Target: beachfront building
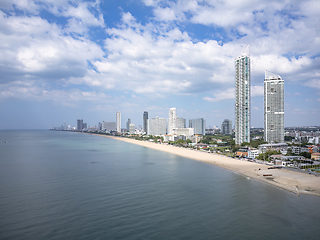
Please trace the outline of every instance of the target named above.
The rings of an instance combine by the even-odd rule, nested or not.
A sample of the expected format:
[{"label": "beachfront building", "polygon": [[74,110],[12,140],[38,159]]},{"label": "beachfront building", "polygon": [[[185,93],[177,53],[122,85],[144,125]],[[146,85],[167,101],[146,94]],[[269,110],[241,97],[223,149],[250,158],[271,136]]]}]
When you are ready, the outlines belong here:
[{"label": "beachfront building", "polygon": [[186,128],[186,119],[182,118],[177,118],[176,121],[176,128]]},{"label": "beachfront building", "polygon": [[77,130],[80,131],[84,128],[83,125],[83,119],[78,119],[77,122]]},{"label": "beachfront building", "polygon": [[203,118],[200,118],[196,119],[190,119],[189,122],[189,128],[194,128],[194,134],[205,135],[205,128],[206,122]]},{"label": "beachfront building", "polygon": [[102,126],[102,130],[107,131],[115,131],[117,130],[117,126],[116,122],[111,122],[103,121]]},{"label": "beachfront building", "polygon": [[223,134],[227,134],[231,135],[232,133],[232,121],[228,119],[225,119],[222,124],[221,127],[221,133]]},{"label": "beachfront building", "polygon": [[179,135],[177,136],[183,135],[187,137],[190,137],[194,135],[194,128],[176,128],[173,130],[173,134]]},{"label": "beachfront building", "polygon": [[269,151],[270,150],[274,150],[279,151],[283,154],[287,154],[288,146],[286,143],[272,143],[270,144],[262,144],[258,146],[258,149],[263,152]]},{"label": "beachfront building", "polygon": [[130,135],[135,134],[135,124],[131,123],[129,125],[129,133]]},{"label": "beachfront building", "polygon": [[173,129],[177,128],[177,124],[176,120],[177,120],[176,112],[176,108],[170,108],[169,112],[168,125],[168,129],[167,133],[170,135],[171,134],[173,134]]},{"label": "beachfront building", "polygon": [[320,161],[320,153],[316,152],[311,154],[311,159],[314,160]]},{"label": "beachfront building", "polygon": [[280,143],[284,142],[284,80],[278,75],[265,71],[264,88],[264,140],[269,143],[274,142],[280,142]]},{"label": "beachfront building", "polygon": [[129,128],[131,123],[131,119],[129,117],[126,123],[126,128],[129,133],[130,129]]},{"label": "beachfront building", "polygon": [[142,131],[147,134],[148,124],[148,112],[146,111],[144,111],[143,116],[143,126]]},{"label": "beachfront building", "polygon": [[250,96],[251,98],[250,91],[250,63],[249,48],[249,44],[242,52],[241,56],[237,57],[235,60],[235,143],[239,145],[244,142],[250,142]]},{"label": "beachfront building", "polygon": [[158,117],[154,118],[148,119],[148,129],[147,131],[148,135],[155,135],[153,136],[165,135],[166,133],[166,120],[165,118],[161,118]]},{"label": "beachfront building", "polygon": [[116,116],[117,129],[116,129],[118,133],[121,133],[121,114],[122,113],[118,112],[117,111]]}]

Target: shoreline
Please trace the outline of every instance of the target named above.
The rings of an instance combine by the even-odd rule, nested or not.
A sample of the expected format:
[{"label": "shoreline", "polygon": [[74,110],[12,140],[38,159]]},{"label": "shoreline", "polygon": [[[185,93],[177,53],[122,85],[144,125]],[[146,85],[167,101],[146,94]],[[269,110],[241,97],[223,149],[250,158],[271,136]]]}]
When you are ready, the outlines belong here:
[{"label": "shoreline", "polygon": [[142,141],[121,137],[88,133],[92,135],[105,137],[130,143],[161,151],[174,154],[180,156],[214,165],[237,173],[272,185],[299,195],[300,194],[304,194],[318,196],[320,197],[320,178],[310,174],[293,171],[286,169],[268,169],[268,165],[261,164],[253,162],[243,161],[224,156],[214,153],[201,152],[196,150],[173,146],[169,145],[159,144],[152,142]]}]

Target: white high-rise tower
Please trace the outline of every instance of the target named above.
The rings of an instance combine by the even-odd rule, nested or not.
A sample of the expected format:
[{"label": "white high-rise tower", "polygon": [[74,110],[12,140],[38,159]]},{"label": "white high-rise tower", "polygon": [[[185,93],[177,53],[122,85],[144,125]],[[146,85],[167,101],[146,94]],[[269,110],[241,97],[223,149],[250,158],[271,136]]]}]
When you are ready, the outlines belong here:
[{"label": "white high-rise tower", "polygon": [[116,113],[116,117],[117,131],[119,133],[121,133],[121,113],[119,112]]},{"label": "white high-rise tower", "polygon": [[235,143],[240,144],[244,142],[250,142],[250,96],[251,98],[250,91],[250,63],[249,48],[249,44],[242,52],[241,56],[235,59]]},{"label": "white high-rise tower", "polygon": [[176,108],[170,108],[169,112],[168,127],[168,134],[174,134],[173,129],[177,128],[177,122],[176,124],[177,119],[176,112]]},{"label": "white high-rise tower", "polygon": [[271,73],[267,71],[265,72],[264,87],[264,137],[265,141],[269,143],[276,142],[284,142],[284,81],[279,75]]}]

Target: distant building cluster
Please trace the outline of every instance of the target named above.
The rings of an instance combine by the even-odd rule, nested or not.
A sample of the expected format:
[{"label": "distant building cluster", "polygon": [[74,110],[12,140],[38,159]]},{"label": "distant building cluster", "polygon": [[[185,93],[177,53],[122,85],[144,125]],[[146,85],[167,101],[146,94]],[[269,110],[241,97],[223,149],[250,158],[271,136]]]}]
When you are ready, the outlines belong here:
[{"label": "distant building cluster", "polygon": [[[170,140],[175,139],[179,136],[206,135],[206,121],[202,118],[190,119],[188,129],[186,125],[186,119],[177,117],[177,108],[170,108],[168,118],[154,117],[150,119],[147,111],[143,111],[142,126],[137,127],[132,123],[129,117],[127,121],[125,130],[121,128],[121,112],[116,112],[116,122],[104,121],[93,127],[88,127],[81,118],[77,120],[77,127],[73,130],[82,131],[102,131],[111,133],[114,132],[120,134],[124,133],[135,134],[142,134],[160,136],[164,136]],[[250,142],[251,118],[251,64],[249,52],[249,45],[242,52],[240,56],[235,59],[235,122],[234,131],[236,144],[240,145],[245,142]],[[264,82],[264,140],[269,143],[283,143],[285,139],[284,126],[284,81],[279,75],[266,71]],[[221,123],[220,134],[233,135],[232,120],[226,119]],[[295,140],[300,141],[303,137],[307,137],[308,142],[319,143],[319,136],[312,136],[294,135]],[[71,129],[65,125],[57,128],[63,130]],[[214,133],[215,129],[211,128],[210,133]]]}]

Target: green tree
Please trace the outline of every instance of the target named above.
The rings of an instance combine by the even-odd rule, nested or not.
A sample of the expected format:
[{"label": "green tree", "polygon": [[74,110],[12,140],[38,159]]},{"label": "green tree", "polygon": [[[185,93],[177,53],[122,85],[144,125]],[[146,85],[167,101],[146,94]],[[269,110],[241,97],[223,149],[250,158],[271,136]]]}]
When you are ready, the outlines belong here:
[{"label": "green tree", "polygon": [[301,151],[300,156],[304,156],[306,158],[311,159],[311,153],[307,152],[302,152]]},{"label": "green tree", "polygon": [[250,146],[250,143],[246,142],[244,142],[240,144],[242,145],[240,146]]},{"label": "green tree", "polygon": [[178,139],[176,142],[176,144],[181,145],[185,144],[187,142],[182,139]]},{"label": "green tree", "polygon": [[263,160],[269,161],[271,159],[269,159],[271,155],[274,155],[281,154],[281,152],[276,150],[269,150],[265,152],[260,154],[258,157],[258,159]]}]

